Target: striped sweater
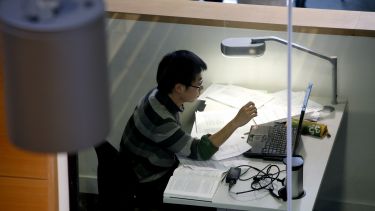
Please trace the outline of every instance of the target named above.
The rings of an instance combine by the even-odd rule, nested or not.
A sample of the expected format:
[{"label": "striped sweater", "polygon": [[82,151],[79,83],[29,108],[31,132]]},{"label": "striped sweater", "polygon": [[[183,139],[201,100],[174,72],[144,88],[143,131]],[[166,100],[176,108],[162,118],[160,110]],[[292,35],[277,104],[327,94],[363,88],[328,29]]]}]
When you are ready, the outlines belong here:
[{"label": "striped sweater", "polygon": [[161,93],[157,89],[153,89],[139,102],[133,114],[130,118],[124,130],[120,146],[120,151],[130,162],[134,171],[141,182],[147,182],[155,180],[161,177],[168,172],[172,171],[179,164],[175,154],[183,155],[196,160],[207,160],[219,149],[210,142],[207,134],[200,139],[193,138],[189,134],[182,130],[179,118],[179,112],[183,111],[170,99],[168,95]]}]

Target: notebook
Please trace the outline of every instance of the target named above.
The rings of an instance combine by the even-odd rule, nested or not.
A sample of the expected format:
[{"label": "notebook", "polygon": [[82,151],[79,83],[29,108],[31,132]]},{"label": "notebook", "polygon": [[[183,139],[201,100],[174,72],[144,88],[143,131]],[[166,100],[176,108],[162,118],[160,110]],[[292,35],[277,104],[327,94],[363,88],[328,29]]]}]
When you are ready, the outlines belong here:
[{"label": "notebook", "polygon": [[[285,123],[275,122],[265,124],[251,127],[247,141],[247,142],[251,147],[251,149],[242,154],[246,157],[253,158],[261,158],[267,160],[281,160],[286,157],[287,130]],[[301,139],[302,125],[303,120],[308,101],[312,88],[312,82],[307,87],[303,103],[297,128],[292,128],[292,151],[293,155],[296,155],[296,150]]]}]

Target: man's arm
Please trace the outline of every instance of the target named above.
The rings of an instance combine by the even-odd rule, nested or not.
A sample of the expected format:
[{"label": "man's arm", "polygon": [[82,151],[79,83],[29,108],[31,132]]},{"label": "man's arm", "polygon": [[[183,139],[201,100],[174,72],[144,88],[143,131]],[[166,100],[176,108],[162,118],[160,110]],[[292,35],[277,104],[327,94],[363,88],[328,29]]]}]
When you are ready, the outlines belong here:
[{"label": "man's arm", "polygon": [[219,147],[231,136],[236,129],[246,124],[253,118],[258,115],[257,114],[257,110],[254,103],[253,102],[249,102],[241,108],[235,117],[227,124],[220,130],[216,133],[210,136],[209,137],[209,138],[211,142],[214,146]]},{"label": "man's arm", "polygon": [[257,116],[257,110],[253,102],[249,102],[241,108],[237,114],[229,123],[216,133],[212,135],[206,135],[202,136],[200,140],[198,139],[192,139],[191,144],[185,145],[183,149],[179,150],[179,154],[187,156],[192,159],[199,160],[206,160],[211,158],[211,157],[218,149],[233,133],[237,128],[242,126],[249,122],[253,117]]}]

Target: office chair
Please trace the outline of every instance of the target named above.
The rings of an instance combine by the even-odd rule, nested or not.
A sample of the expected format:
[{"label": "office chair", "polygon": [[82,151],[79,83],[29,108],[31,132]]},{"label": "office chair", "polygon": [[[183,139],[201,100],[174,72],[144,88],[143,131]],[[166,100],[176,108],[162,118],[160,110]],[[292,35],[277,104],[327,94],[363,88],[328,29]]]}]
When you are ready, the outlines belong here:
[{"label": "office chair", "polygon": [[99,204],[99,208],[101,211],[105,211],[109,210],[114,211],[120,210],[123,211],[130,210],[134,210],[137,206],[136,198],[135,195],[136,187],[138,183],[136,176],[126,163],[126,159],[121,159],[120,153],[107,141],[95,147],[95,151],[98,159],[97,180],[99,196],[98,198]]}]

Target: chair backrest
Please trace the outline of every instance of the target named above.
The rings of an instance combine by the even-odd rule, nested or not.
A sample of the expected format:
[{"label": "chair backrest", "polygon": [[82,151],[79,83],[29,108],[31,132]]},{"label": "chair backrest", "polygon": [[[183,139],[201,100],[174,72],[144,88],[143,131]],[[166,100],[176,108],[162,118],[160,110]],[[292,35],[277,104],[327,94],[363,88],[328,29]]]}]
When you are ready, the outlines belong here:
[{"label": "chair backrest", "polygon": [[132,170],[125,164],[123,159],[121,159],[120,154],[117,149],[112,146],[107,140],[101,144],[95,147],[95,151],[98,159],[97,180],[99,196],[99,206],[100,210],[115,210],[128,210],[135,206],[134,198],[135,190],[135,184],[138,184],[135,180],[135,176]]}]

